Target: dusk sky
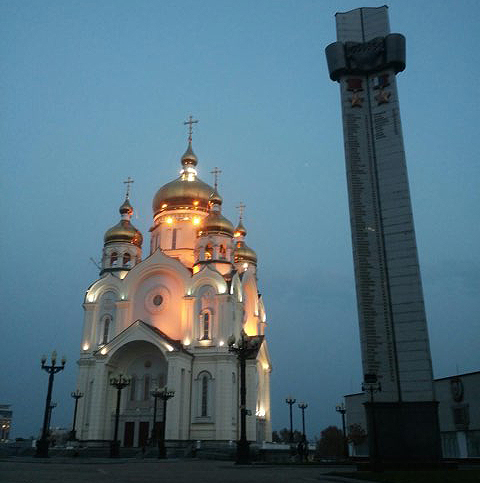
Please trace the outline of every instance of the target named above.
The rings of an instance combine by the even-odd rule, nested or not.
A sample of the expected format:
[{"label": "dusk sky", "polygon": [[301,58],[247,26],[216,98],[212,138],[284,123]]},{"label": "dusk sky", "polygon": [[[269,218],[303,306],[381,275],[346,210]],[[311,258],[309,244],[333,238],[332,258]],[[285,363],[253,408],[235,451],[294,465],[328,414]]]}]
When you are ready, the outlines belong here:
[{"label": "dusk sky", "polygon": [[[37,436],[42,423],[48,376],[40,367],[41,356],[55,350],[67,357],[66,369],[55,377],[53,425],[70,428],[80,348],[85,290],[99,275],[90,258],[100,261],[104,232],[118,221],[128,175],[135,179],[130,198],[136,212],[131,222],[144,234],[143,257],[148,256],[153,197],[158,188],[177,177],[187,142],[187,130],[183,123],[191,113],[200,122],[194,127],[193,148],[199,159],[198,177],[212,185],[212,168],[220,167],[219,190],[224,199],[223,214],[236,223],[238,202],[245,202],[246,243],[257,251],[259,284],[267,311],[267,336],[273,367],[271,392],[273,430],[288,426],[288,394],[307,402],[307,435],[311,438],[330,424],[342,425],[334,406],[347,394],[360,391],[362,378],[340,104],[339,86],[329,79],[324,50],[336,37],[334,14],[362,6],[381,6],[385,1],[363,4],[351,1],[304,0],[226,1],[33,1],[3,0],[0,4],[0,147],[3,227],[1,285],[2,369],[0,373],[0,403],[13,405],[13,437]],[[407,68],[397,76],[404,138],[435,378],[480,370],[480,264],[479,260],[480,154],[479,146],[480,2],[401,1],[389,4],[391,31],[404,34],[407,40]],[[300,410],[296,407],[294,424],[300,430]]]}]

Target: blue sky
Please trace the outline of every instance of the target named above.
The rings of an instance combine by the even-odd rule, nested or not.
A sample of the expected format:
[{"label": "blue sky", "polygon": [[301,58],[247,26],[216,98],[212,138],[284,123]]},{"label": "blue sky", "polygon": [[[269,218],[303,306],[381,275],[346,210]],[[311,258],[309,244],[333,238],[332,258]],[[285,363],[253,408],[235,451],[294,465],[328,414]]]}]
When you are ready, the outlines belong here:
[{"label": "blue sky", "polygon": [[[97,272],[89,257],[100,259],[104,231],[117,222],[127,176],[135,178],[131,197],[136,213],[133,222],[145,235],[144,254],[148,253],[148,229],[152,222],[151,202],[157,188],[176,177],[187,136],[182,122],[191,114],[200,120],[193,137],[200,178],[211,183],[210,171],[216,166],[223,170],[218,187],[224,199],[224,214],[235,222],[238,201],[246,203],[247,242],[259,255],[259,283],[267,308],[269,346],[273,362],[272,385],[273,426],[276,430],[288,425],[288,408],[283,399],[289,394],[307,402],[307,433],[317,436],[328,424],[341,424],[334,407],[344,394],[358,391],[362,380],[338,85],[329,80],[324,53],[325,46],[336,40],[334,13],[366,5],[348,1],[94,1],[3,1],[0,5],[0,53],[3,71],[0,80],[0,148],[3,220],[1,289],[3,358],[0,379],[0,402],[14,405],[14,436],[36,435],[41,425],[47,378],[38,365],[42,354],[55,349],[68,357],[66,370],[55,378],[53,425],[70,426],[74,401],[68,396],[75,387],[83,315],[82,298]],[[480,5],[477,1],[433,2],[396,1],[389,5],[391,30],[407,37],[407,69],[398,76],[400,103],[435,377],[479,370],[480,264],[478,260],[479,204],[478,82],[480,71],[478,20]],[[295,423],[300,428],[300,414],[297,409]]]}]

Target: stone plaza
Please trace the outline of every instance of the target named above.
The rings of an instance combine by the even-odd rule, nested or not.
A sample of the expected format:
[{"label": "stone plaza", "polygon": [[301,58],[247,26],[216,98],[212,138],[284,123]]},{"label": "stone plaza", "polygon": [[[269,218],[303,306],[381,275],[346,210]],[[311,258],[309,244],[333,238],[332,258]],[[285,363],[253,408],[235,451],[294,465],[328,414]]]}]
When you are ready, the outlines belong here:
[{"label": "stone plaza", "polygon": [[353,466],[341,466],[263,465],[255,465],[239,466],[227,461],[169,459],[171,460],[143,459],[108,459],[98,458],[92,459],[52,458],[45,460],[18,457],[0,461],[0,481],[7,483],[81,483],[100,480],[104,483],[119,483],[123,482],[148,483],[157,481],[177,483],[203,482],[216,483],[244,483],[261,481],[265,483],[290,483],[312,481],[318,482],[335,481],[347,481],[343,478],[326,475],[336,471],[353,471]]}]

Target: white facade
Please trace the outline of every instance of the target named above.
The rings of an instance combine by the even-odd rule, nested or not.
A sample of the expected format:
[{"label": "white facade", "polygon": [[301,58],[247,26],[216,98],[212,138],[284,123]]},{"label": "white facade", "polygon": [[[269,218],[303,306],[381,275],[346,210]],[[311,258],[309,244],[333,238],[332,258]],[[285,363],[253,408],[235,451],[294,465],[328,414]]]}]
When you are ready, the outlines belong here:
[{"label": "white facade", "polygon": [[[109,382],[111,377],[120,373],[132,379],[130,385],[121,392],[119,438],[123,446],[142,446],[152,431],[154,400],[149,391],[166,386],[176,392],[167,404],[166,439],[184,441],[200,440],[229,441],[239,439],[239,374],[237,356],[228,349],[227,340],[232,334],[238,339],[243,329],[248,336],[262,342],[256,358],[247,362],[247,438],[251,441],[271,441],[269,378],[271,367],[264,331],[266,318],[262,300],[258,293],[256,271],[256,254],[244,244],[245,228],[235,231],[229,221],[220,214],[221,199],[216,190],[199,180],[196,174],[196,158],[190,146],[182,158],[183,167],[181,177],[162,187],[154,197],[154,223],[151,229],[150,255],[142,261],[142,235],[129,223],[133,211],[128,200],[120,207],[121,222],[106,232],[100,276],[86,291],[84,305],[85,317],[79,364],[78,387],[85,395],[78,403],[77,436],[80,440],[112,440],[117,391]],[[162,404],[159,400],[156,421],[163,421]]]}]

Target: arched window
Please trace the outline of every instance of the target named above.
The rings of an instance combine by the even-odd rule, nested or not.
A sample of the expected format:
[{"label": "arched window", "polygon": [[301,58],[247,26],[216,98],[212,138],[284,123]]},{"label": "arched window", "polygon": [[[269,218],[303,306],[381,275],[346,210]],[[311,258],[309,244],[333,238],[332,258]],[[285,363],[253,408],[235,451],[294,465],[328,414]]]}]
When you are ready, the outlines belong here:
[{"label": "arched window", "polygon": [[214,411],[213,409],[214,393],[213,395],[214,390],[213,379],[210,373],[206,371],[202,371],[198,376],[196,380],[197,394],[197,406],[196,417],[202,420],[208,419],[212,420]]},{"label": "arched window", "polygon": [[150,377],[147,373],[144,377],[144,391],[143,398],[145,401],[149,400],[150,394]]},{"label": "arched window", "polygon": [[203,417],[207,417],[208,415],[208,396],[209,382],[209,378],[206,374],[202,376],[201,403],[201,416]]},{"label": "arched window", "polygon": [[202,318],[202,328],[201,326],[202,334],[202,339],[205,340],[210,338],[210,320],[209,312],[204,312]]},{"label": "arched window", "polygon": [[130,401],[135,401],[136,397],[136,385],[137,379],[135,375],[133,375],[131,376],[130,385]]},{"label": "arched window", "polygon": [[198,339],[203,340],[208,340],[212,338],[212,317],[210,309],[206,309],[201,312],[200,315],[198,334]]},{"label": "arched window", "polygon": [[131,255],[127,252],[123,254],[123,266],[129,266],[130,264],[131,259]]},{"label": "arched window", "polygon": [[226,258],[226,249],[225,245],[221,244],[219,248],[219,252],[221,260]]},{"label": "arched window", "polygon": [[111,267],[116,266],[118,258],[118,256],[117,252],[112,252],[110,256],[110,265]]},{"label": "arched window", "polygon": [[213,255],[213,247],[210,243],[206,245],[205,250],[205,260],[211,260]]},{"label": "arched window", "polygon": [[171,248],[174,249],[176,249],[177,239],[177,229],[175,228],[173,229],[172,230],[172,244]]},{"label": "arched window", "polygon": [[102,344],[107,344],[108,341],[109,331],[111,321],[110,317],[105,317],[104,321],[103,328]]}]

